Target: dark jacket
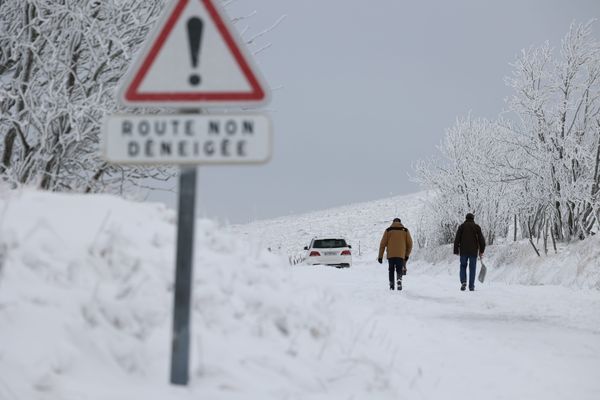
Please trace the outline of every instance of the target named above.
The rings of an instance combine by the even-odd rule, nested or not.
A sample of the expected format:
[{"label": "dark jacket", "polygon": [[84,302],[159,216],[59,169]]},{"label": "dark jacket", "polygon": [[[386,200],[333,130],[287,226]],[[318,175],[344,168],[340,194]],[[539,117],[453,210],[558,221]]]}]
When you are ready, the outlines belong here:
[{"label": "dark jacket", "polygon": [[484,237],[480,226],[475,223],[474,220],[467,219],[464,223],[460,225],[457,231],[454,243],[454,254],[465,256],[476,256],[484,253],[486,245]]},{"label": "dark jacket", "polygon": [[384,251],[387,249],[387,258],[406,258],[410,256],[413,244],[412,238],[408,229],[398,222],[394,222],[384,233],[380,243],[379,254],[378,258],[383,258]]}]

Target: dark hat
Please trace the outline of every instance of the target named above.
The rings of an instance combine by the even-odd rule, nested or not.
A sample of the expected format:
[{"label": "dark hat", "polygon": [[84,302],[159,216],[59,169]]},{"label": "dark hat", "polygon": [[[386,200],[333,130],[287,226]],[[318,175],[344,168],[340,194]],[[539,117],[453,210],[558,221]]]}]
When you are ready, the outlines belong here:
[{"label": "dark hat", "polygon": [[474,216],[472,213],[467,213],[466,218],[466,220],[474,220],[475,217]]},{"label": "dark hat", "polygon": [[393,222],[397,222],[401,223],[401,220],[398,218],[394,218]]}]

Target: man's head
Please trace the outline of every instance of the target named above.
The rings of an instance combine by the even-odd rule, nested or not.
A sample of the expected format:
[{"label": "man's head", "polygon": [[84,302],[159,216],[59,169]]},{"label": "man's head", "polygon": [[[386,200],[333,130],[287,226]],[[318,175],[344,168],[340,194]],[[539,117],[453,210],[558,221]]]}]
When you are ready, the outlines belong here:
[{"label": "man's head", "polygon": [[394,218],[393,222],[397,223],[401,223],[401,220],[398,218]]},{"label": "man's head", "polygon": [[473,221],[475,217],[474,218],[474,214],[470,213],[467,213],[466,216],[466,220],[470,220]]}]

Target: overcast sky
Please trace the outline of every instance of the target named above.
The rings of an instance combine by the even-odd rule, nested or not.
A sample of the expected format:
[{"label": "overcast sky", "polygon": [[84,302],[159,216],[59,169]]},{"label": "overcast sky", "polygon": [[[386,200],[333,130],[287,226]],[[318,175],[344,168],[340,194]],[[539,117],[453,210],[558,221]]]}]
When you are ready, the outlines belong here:
[{"label": "overcast sky", "polygon": [[[274,122],[275,147],[272,162],[263,166],[214,166],[199,168],[198,215],[235,223],[299,213],[419,191],[409,178],[415,161],[435,154],[445,130],[452,125],[456,117],[470,112],[475,116],[494,118],[502,111],[505,99],[510,93],[503,81],[511,71],[510,65],[521,49],[548,41],[557,48],[572,21],[584,22],[600,17],[600,0],[454,0],[450,1],[352,0],[238,0],[227,7],[230,17],[258,13],[237,27],[247,28],[246,39],[268,27],[285,14],[284,22],[260,40],[256,47],[272,44],[269,49],[257,55],[256,62],[274,91],[268,110]],[[173,208],[176,204],[176,193],[153,192],[148,199],[163,201]],[[596,23],[595,34],[600,37],[600,23]]]}]

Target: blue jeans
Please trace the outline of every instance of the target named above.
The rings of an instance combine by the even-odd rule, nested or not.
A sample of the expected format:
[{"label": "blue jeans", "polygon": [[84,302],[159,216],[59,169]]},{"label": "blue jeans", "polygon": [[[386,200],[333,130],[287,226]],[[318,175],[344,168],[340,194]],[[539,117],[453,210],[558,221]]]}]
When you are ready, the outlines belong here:
[{"label": "blue jeans", "polygon": [[467,282],[467,263],[469,267],[469,288],[472,289],[475,287],[476,269],[477,260],[477,256],[460,256],[460,278],[461,284]]}]

